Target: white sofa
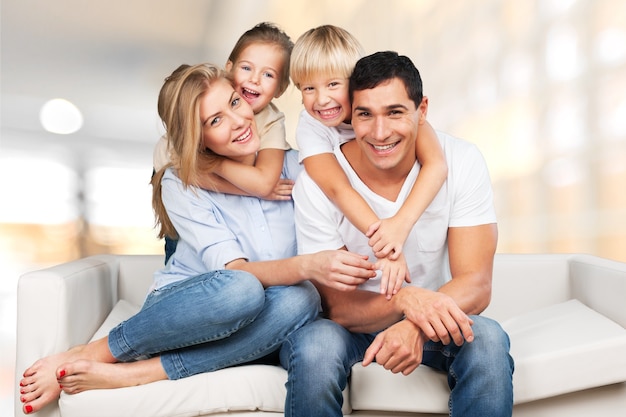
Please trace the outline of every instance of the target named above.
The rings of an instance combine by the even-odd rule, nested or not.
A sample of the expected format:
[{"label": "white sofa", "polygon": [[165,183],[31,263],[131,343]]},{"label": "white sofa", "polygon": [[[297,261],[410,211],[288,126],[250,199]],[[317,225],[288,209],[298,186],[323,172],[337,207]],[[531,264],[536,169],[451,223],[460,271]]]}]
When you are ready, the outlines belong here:
[{"label": "white sofa", "polygon": [[[492,303],[484,314],[500,321],[510,335],[516,367],[514,376],[515,416],[622,416],[626,408],[626,264],[586,255],[548,254],[498,254],[495,261]],[[103,334],[110,328],[139,309],[152,278],[153,271],[162,265],[163,257],[154,255],[99,255],[25,274],[19,279],[16,382],[25,368],[40,357],[64,350]],[[265,365],[248,365],[195,376],[177,381],[165,381],[123,389],[90,391],[75,395],[62,395],[58,403],[51,404],[38,413],[38,417],[204,416],[282,416],[287,373],[280,367]],[[366,368],[357,363],[345,394],[344,413],[359,416],[427,416],[447,414],[448,390],[445,376],[423,366],[409,376],[395,375],[374,364]],[[16,416],[23,416],[19,398],[16,402]]]}]

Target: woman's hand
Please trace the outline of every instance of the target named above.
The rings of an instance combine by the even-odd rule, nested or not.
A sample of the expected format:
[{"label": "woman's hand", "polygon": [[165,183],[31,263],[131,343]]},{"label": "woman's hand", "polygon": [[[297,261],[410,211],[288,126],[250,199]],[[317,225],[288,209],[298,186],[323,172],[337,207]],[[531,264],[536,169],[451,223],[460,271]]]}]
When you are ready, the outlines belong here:
[{"label": "woman's hand", "polygon": [[375,265],[367,260],[367,255],[360,255],[343,250],[329,250],[307,255],[302,255],[304,272],[311,279],[324,286],[336,289],[342,291],[348,291],[355,290],[357,286],[376,276]]}]

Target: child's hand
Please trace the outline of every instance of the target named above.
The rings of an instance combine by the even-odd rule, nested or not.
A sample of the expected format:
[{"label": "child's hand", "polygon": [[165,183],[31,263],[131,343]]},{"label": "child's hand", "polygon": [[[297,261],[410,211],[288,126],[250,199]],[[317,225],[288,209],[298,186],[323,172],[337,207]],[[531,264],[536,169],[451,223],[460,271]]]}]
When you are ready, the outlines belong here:
[{"label": "child's hand", "polygon": [[403,254],[400,254],[397,260],[393,260],[386,258],[379,259],[376,264],[376,268],[382,270],[380,293],[385,295],[388,300],[399,291],[404,281],[410,283],[411,281],[406,262]]},{"label": "child's hand", "polygon": [[292,190],[295,183],[293,180],[288,179],[284,179],[280,178],[276,184],[271,194],[264,199],[269,200],[290,200],[291,198]]},{"label": "child's hand", "polygon": [[368,242],[374,253],[377,258],[388,258],[391,260],[397,260],[402,252],[403,246],[411,227],[401,222],[393,217],[389,218],[383,219],[371,225],[365,235],[370,238]]}]

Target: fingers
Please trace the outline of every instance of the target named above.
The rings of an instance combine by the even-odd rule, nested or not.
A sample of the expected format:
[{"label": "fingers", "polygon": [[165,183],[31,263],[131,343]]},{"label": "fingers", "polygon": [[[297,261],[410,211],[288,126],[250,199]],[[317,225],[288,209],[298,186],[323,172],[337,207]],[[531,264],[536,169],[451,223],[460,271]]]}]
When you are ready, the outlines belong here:
[{"label": "fingers", "polygon": [[[365,237],[371,238],[375,233],[377,231],[381,224],[381,222],[380,220],[369,226],[369,227],[365,234],[367,236]],[[370,241],[370,246],[372,246],[372,244]],[[375,239],[378,240],[378,239],[379,238]]]},{"label": "fingers", "polygon": [[369,347],[366,351],[362,362],[363,366],[367,366],[373,362],[381,348],[383,344],[382,338],[380,338],[377,336]]}]

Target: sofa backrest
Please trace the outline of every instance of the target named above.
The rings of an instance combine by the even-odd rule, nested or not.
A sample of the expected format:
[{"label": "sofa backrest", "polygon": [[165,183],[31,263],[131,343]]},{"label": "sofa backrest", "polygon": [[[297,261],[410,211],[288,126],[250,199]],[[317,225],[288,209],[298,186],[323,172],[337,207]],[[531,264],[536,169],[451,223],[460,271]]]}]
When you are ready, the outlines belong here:
[{"label": "sofa backrest", "polygon": [[491,303],[483,314],[500,322],[522,313],[565,301],[571,299],[569,275],[569,259],[572,255],[562,254],[505,254],[497,253],[494,260],[494,266]]},{"label": "sofa backrest", "polygon": [[118,255],[118,285],[117,292],[119,299],[124,299],[135,305],[142,306],[149,289],[153,282],[153,273],[164,266],[164,255]]}]

